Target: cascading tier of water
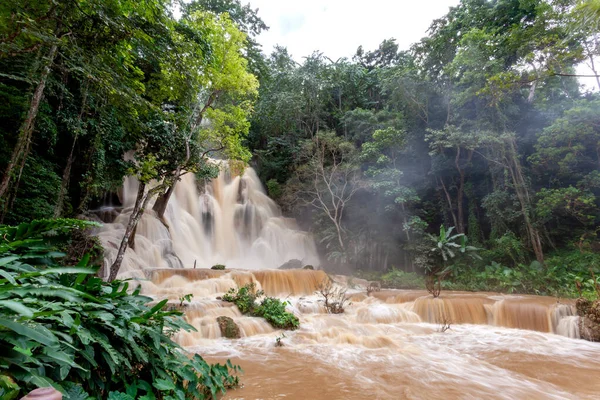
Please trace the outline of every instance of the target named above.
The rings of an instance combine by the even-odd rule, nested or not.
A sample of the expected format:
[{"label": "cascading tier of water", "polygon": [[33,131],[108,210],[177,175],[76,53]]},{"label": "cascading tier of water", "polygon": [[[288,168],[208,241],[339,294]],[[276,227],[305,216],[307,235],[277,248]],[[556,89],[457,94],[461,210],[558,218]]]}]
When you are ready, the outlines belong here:
[{"label": "cascading tier of water", "polygon": [[[243,388],[227,392],[225,399],[272,399],[285,397],[293,399],[497,399],[595,399],[600,395],[600,346],[579,339],[579,317],[575,316],[572,302],[548,297],[474,293],[444,292],[436,300],[423,291],[384,290],[366,295],[366,282],[335,276],[337,284],[348,287],[351,303],[343,314],[329,315],[316,292],[322,282],[329,279],[322,270],[272,270],[289,259],[300,259],[306,264],[319,264],[310,235],[297,230],[293,221],[282,217],[277,207],[264,193],[254,172],[250,169],[241,177],[230,177],[225,173],[201,189],[190,175],[179,183],[165,216],[168,228],[150,212],[144,216],[137,230],[135,249],[128,249],[121,277],[139,277],[144,293],[158,299],[168,298],[171,307],[183,308],[187,320],[197,331],[178,333],[174,339],[190,350],[200,353],[210,362],[224,362],[227,358],[244,369]],[[239,288],[251,282],[267,294],[288,300],[287,309],[300,318],[300,329],[283,334],[261,318],[242,315],[235,305],[220,299],[229,288]],[[128,179],[122,193],[124,208],[112,223],[104,226],[99,234],[107,250],[107,263],[115,256],[137,189],[135,181]],[[221,316],[230,317],[239,328],[241,339],[223,339],[217,318]],[[227,270],[206,269],[217,262],[227,265]],[[193,293],[193,299],[182,304],[180,298]]]},{"label": "cascading tier of water", "polygon": [[[245,370],[244,388],[227,393],[227,399],[281,398],[342,399],[362,399],[366,397],[381,399],[589,399],[598,398],[600,387],[596,375],[600,368],[600,346],[578,339],[578,318],[574,313],[572,301],[536,296],[505,295],[494,293],[445,292],[435,300],[423,290],[385,290],[367,295],[364,282],[355,279],[349,293],[351,303],[341,315],[329,315],[315,292],[327,277],[322,271],[300,270],[240,270],[162,269],[151,272],[143,289],[159,298],[168,298],[173,307],[179,307],[181,295],[192,293],[195,299],[182,305],[187,319],[198,331],[180,333],[175,337],[179,343],[215,362],[230,358]],[[268,295],[287,299],[288,309],[300,318],[300,330],[285,333],[282,348],[275,345],[282,332],[273,328],[263,319],[242,315],[235,306],[219,299],[229,287],[240,287],[251,282]],[[216,319],[220,316],[230,317],[240,328],[241,339],[232,340],[223,338]],[[333,276],[339,284],[348,283],[345,277]],[[441,329],[445,323],[451,326],[448,330]]]},{"label": "cascading tier of water", "polygon": [[[168,205],[163,222],[157,218],[150,205],[139,222],[136,230],[134,248],[128,248],[119,274],[121,278],[144,277],[144,270],[156,268],[209,268],[216,264],[223,264],[230,268],[259,269],[277,268],[291,259],[301,260],[304,265],[320,265],[313,238],[305,232],[298,230],[294,219],[283,217],[276,203],[267,196],[254,169],[247,168],[242,176],[232,176],[227,168],[223,168],[219,177],[205,184],[198,183],[192,174],[185,174],[177,185]],[[105,267],[109,266],[115,257],[135,202],[138,184],[134,178],[126,178],[121,195],[123,209],[111,223],[104,224],[98,235],[105,248]]]}]

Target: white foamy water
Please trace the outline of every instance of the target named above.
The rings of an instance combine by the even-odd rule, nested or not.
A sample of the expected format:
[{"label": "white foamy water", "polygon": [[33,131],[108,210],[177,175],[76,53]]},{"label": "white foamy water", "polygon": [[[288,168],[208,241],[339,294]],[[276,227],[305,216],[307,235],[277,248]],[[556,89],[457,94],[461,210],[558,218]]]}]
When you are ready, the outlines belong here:
[{"label": "white foamy water", "polygon": [[[320,265],[313,239],[310,235],[299,230],[294,219],[283,217],[276,203],[267,196],[254,169],[247,168],[242,176],[231,176],[226,167],[216,179],[205,183],[197,182],[193,174],[184,175],[176,187],[165,214],[166,226],[156,217],[150,204],[138,224],[135,239],[135,249],[128,248],[119,274],[119,278],[144,277],[144,269],[171,268],[192,268],[195,263],[198,268],[209,268],[216,264],[224,264],[229,268],[260,269],[277,268],[289,260],[298,259],[305,265]],[[135,200],[138,185],[134,178],[126,178],[122,192],[123,210],[112,223],[105,224],[98,233],[105,250],[105,266],[109,267],[115,257]]]}]

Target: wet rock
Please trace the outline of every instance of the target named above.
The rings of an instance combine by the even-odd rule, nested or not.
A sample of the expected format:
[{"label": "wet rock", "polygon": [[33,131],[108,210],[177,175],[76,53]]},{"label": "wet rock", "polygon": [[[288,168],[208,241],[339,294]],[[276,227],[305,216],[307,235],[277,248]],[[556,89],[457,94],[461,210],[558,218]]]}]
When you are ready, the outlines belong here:
[{"label": "wet rock", "polygon": [[377,292],[381,291],[381,283],[378,281],[370,281],[367,288],[367,294],[369,294],[373,292]]},{"label": "wet rock", "polygon": [[282,270],[289,269],[301,269],[303,266],[303,264],[301,260],[296,259],[292,259],[290,260],[289,260],[285,263],[281,265],[278,269],[284,269]]},{"label": "wet rock", "polygon": [[600,324],[596,323],[585,317],[580,318],[580,332],[581,338],[589,341],[596,342],[600,342]]},{"label": "wet rock", "polygon": [[226,338],[232,339],[236,339],[240,338],[240,330],[237,324],[233,320],[232,318],[225,316],[217,316],[217,322],[219,326],[222,336]]},{"label": "wet rock", "polygon": [[581,338],[587,340],[595,342],[600,342],[600,300],[591,301],[580,297],[576,302],[576,306],[577,312],[580,317],[580,330]]},{"label": "wet rock", "polygon": [[311,265],[307,265],[305,266],[301,269],[314,270],[314,267]]},{"label": "wet rock", "polygon": [[581,297],[576,300],[576,307],[578,315],[582,316],[582,317],[588,314],[592,303],[590,300]]}]

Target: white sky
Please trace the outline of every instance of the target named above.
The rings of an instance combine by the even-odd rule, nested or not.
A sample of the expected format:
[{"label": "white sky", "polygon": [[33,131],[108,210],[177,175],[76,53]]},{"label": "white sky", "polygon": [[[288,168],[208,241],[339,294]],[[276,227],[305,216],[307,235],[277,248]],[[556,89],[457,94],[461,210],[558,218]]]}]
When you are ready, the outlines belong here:
[{"label": "white sky", "polygon": [[[351,58],[361,44],[366,51],[373,50],[385,39],[395,38],[401,50],[407,50],[411,45],[424,37],[432,21],[445,15],[451,6],[459,5],[459,0],[372,0],[359,2],[354,0],[242,0],[242,4],[250,3],[253,9],[259,8],[258,14],[270,29],[259,36],[258,40],[263,46],[263,52],[269,55],[276,44],[286,47],[294,59],[299,62],[314,51],[320,51],[334,61],[342,57]],[[597,90],[595,78],[584,78],[579,81],[588,89]],[[577,68],[579,74],[591,74],[590,69],[584,64]]]},{"label": "white sky", "polygon": [[432,21],[445,15],[450,7],[458,4],[460,0],[373,0],[359,2],[355,0],[242,0],[243,4],[249,2],[253,9],[259,8],[259,15],[270,29],[259,36],[258,40],[263,46],[263,52],[269,55],[275,45],[285,46],[297,62],[317,49],[334,61],[341,57],[352,57],[360,44],[366,50],[374,50],[384,39],[395,38],[401,50],[406,50],[411,45],[426,35],[426,31]]}]

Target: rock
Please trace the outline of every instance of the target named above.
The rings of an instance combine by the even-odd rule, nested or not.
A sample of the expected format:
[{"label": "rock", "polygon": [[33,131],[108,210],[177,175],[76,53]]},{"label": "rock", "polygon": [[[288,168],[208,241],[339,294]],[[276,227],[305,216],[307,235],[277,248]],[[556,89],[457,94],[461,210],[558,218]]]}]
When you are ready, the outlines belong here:
[{"label": "rock", "polygon": [[303,264],[301,260],[296,259],[292,259],[290,260],[289,260],[285,263],[281,265],[278,269],[284,269],[282,270],[289,269],[301,269],[303,266]]},{"label": "rock", "polygon": [[595,323],[600,325],[600,300],[593,301],[586,316],[588,318]]},{"label": "rock", "polygon": [[225,316],[218,316],[217,319],[222,336],[229,339],[236,339],[240,338],[240,330],[237,324],[233,320],[232,318]]},{"label": "rock", "polygon": [[580,334],[581,338],[589,341],[596,342],[600,342],[600,324],[596,323],[585,317],[580,317]]},{"label": "rock", "polygon": [[578,315],[582,316],[582,317],[586,316],[589,312],[592,302],[589,300],[582,297],[581,297],[576,300],[576,307]]},{"label": "rock", "polygon": [[303,269],[310,270],[314,270],[314,267],[311,265],[307,265],[302,268]]},{"label": "rock", "polygon": [[580,298],[576,300],[576,306],[577,312],[580,317],[580,334],[581,338],[587,340],[595,342],[600,342],[600,300],[591,301],[584,298]]},{"label": "rock", "polygon": [[371,281],[373,282],[369,282],[367,289],[367,293],[369,294],[373,292],[376,292],[381,291],[381,286],[380,282],[376,281]]}]

